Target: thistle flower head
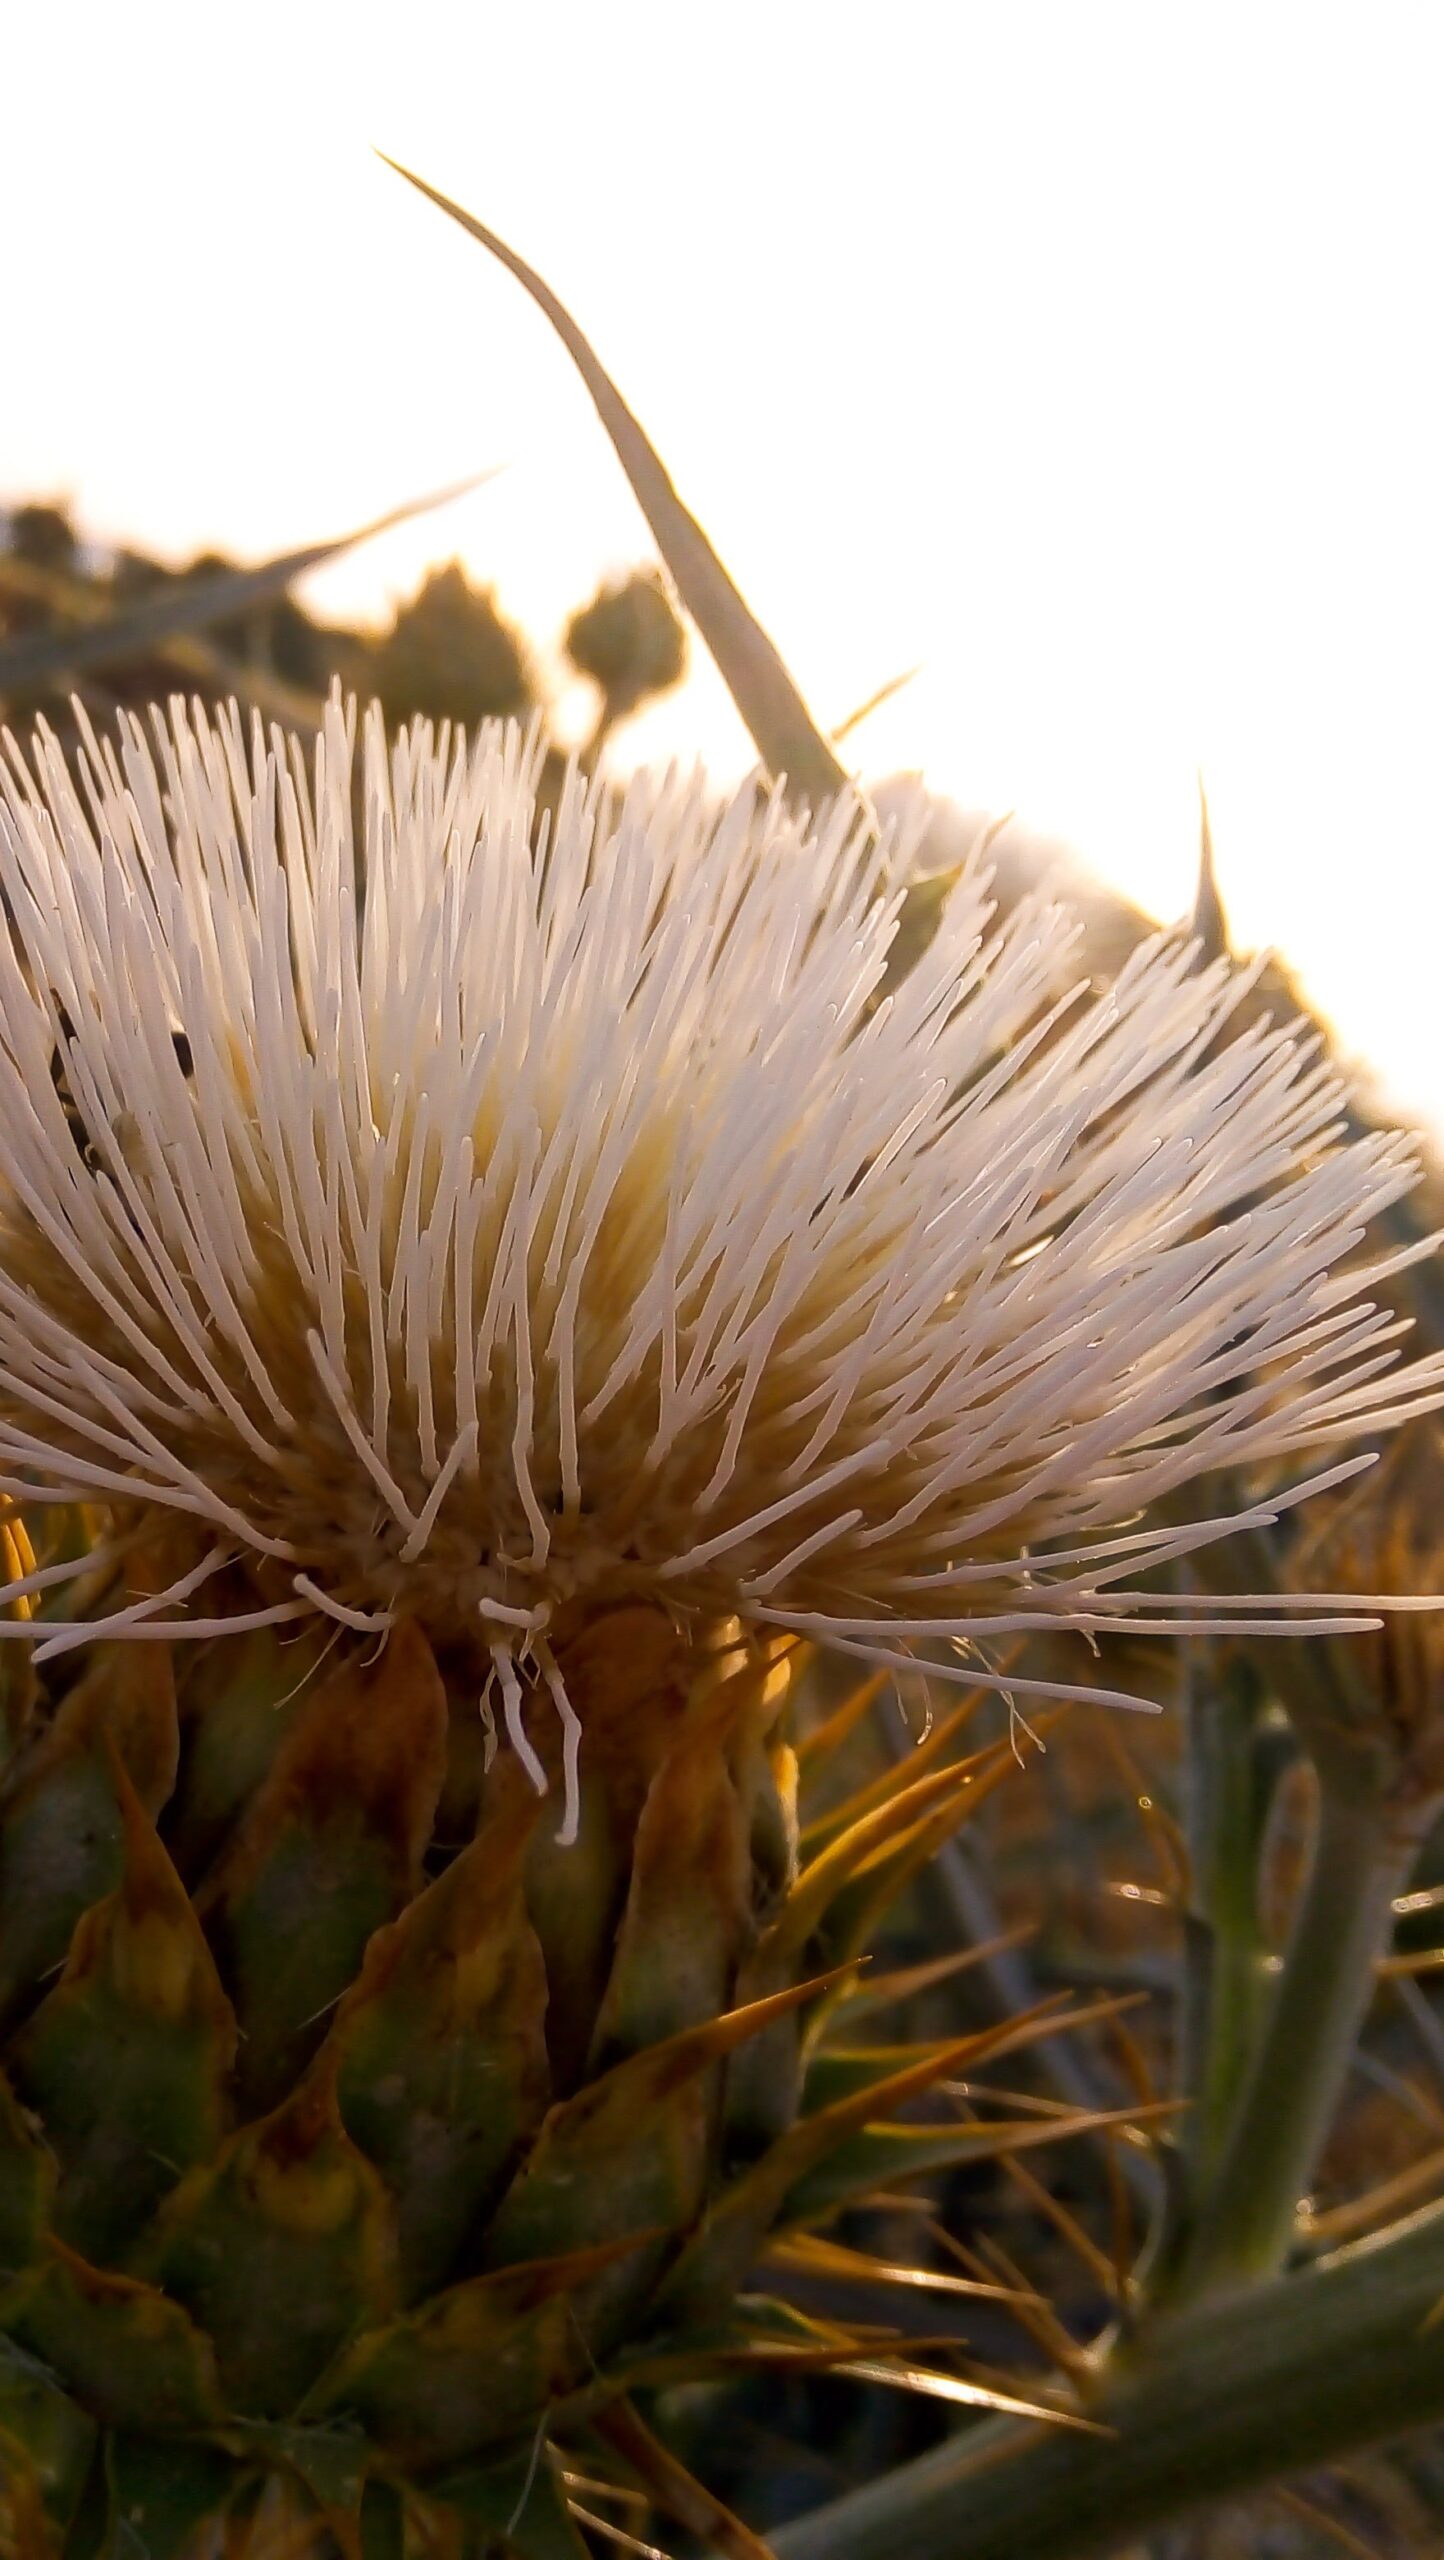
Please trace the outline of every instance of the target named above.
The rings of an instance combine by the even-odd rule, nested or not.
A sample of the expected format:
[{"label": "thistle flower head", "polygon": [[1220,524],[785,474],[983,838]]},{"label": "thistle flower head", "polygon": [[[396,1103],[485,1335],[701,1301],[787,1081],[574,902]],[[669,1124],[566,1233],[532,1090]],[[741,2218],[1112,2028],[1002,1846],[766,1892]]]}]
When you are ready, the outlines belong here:
[{"label": "thistle flower head", "polygon": [[1029,900],[994,930],[983,869],[961,878],[917,964],[887,982],[909,844],[879,845],[842,803],[805,822],[747,790],[724,805],[675,772],[613,792],[572,775],[550,826],[537,822],[538,747],[515,728],[386,736],[334,703],[315,755],[199,709],[88,747],[74,774],[46,734],[0,778],[0,878],[13,925],[0,961],[0,1469],[16,1498],[107,1505],[118,1541],[168,1522],[173,1580],[78,1623],[9,1620],[53,1648],[83,1636],[215,1633],[206,1584],[239,1562],[254,1583],[252,1618],[323,1614],[362,1630],[414,1616],[436,1640],[476,1644],[523,1747],[519,1670],[571,1712],[557,1660],[578,1617],[621,1598],[819,1636],[890,1663],[932,1638],[954,1678],[989,1677],[958,1645],[1041,1624],[1092,1628],[1136,1607],[1130,1574],[1233,1525],[1146,1526],[1145,1509],[1206,1473],[1319,1453],[1435,1393],[1432,1369],[1391,1380],[1398,1325],[1369,1302],[1356,1251],[1366,1221],[1414,1178],[1404,1141],[1341,1138],[1338,1088],[1308,1033],[1231,1022],[1247,980],[1158,937],[1100,991],[1081,978],[1070,916]]}]

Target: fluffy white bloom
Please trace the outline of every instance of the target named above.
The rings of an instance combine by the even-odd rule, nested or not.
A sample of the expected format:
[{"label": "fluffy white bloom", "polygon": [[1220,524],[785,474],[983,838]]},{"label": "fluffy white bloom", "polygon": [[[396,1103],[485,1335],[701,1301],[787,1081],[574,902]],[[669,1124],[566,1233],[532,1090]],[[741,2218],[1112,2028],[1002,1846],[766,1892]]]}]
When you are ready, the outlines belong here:
[{"label": "fluffy white bloom", "polygon": [[[1077,930],[1065,911],[1030,900],[992,931],[984,871],[963,878],[919,964],[883,991],[909,845],[879,850],[841,807],[807,825],[747,792],[720,808],[696,779],[643,777],[618,796],[570,779],[550,833],[534,823],[539,749],[512,728],[461,741],[366,726],[356,842],[353,719],[334,704],[309,778],[299,748],[197,712],[89,749],[74,777],[46,735],[0,779],[0,880],[13,924],[0,961],[0,1471],[16,1497],[110,1506],[117,1542],[163,1513],[183,1535],[173,1584],[78,1625],[6,1620],[53,1650],[89,1633],[200,1635],[223,1625],[194,1594],[239,1559],[267,1620],[319,1611],[368,1631],[411,1613],[440,1641],[476,1640],[524,1749],[518,1669],[544,1677],[568,1717],[556,1653],[581,1612],[643,1594],[683,1616],[805,1631],[890,1663],[927,1638],[948,1677],[988,1678],[958,1645],[1043,1623],[1093,1629],[1130,1610],[1129,1573],[1232,1526],[1145,1527],[1143,1509],[1209,1470],[1323,1451],[1435,1393],[1437,1370],[1389,1378],[1399,1326],[1369,1303],[1356,1251],[1366,1220],[1414,1178],[1408,1145],[1388,1135],[1341,1143],[1338,1090],[1308,1033],[1231,1022],[1247,980],[1159,937],[1106,988],[1055,997]],[[11,1584],[6,1598],[77,1569],[62,1562]]]}]

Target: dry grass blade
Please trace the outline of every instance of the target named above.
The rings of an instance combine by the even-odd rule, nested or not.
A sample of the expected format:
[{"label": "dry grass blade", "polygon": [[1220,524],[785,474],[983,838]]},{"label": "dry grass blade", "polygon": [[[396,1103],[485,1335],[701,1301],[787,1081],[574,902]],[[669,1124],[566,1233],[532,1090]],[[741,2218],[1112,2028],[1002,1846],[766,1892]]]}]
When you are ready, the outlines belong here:
[{"label": "dry grass blade", "polygon": [[1444,1969],[1444,1948],[1435,1947],[1414,1953],[1405,1953],[1386,1956],[1377,1960],[1375,1970],[1379,1980],[1408,1979]]},{"label": "dry grass blade", "polygon": [[1277,2489],[1272,2492],[1274,2503],[1308,2523],[1341,2550],[1355,2556],[1355,2560],[1384,2560],[1384,2555],[1377,2545],[1366,2542],[1339,2519],[1295,2490]]},{"label": "dry grass blade", "polygon": [[644,2485],[655,2505],[719,2555],[719,2560],[772,2560],[767,2545],[713,2495],[655,2437],[629,2401],[620,2400],[607,2406],[595,2420],[597,2432]]},{"label": "dry grass blade", "polygon": [[1024,2273],[994,2239],[980,2238],[977,2248],[967,2247],[933,2217],[925,2227],[939,2250],[974,2278],[995,2277],[1007,2287],[1017,2324],[1038,2351],[1062,2372],[1079,2381],[1089,2371],[1091,2359],[1063,2323],[1045,2296],[1028,2287]]},{"label": "dry grass blade", "polygon": [[[153,642],[148,649],[181,686],[203,689],[218,699],[239,698],[286,727],[300,731],[319,728],[324,716],[324,702],[269,669],[249,663],[240,665],[210,639],[189,631]],[[73,576],[0,553],[0,604],[7,598],[40,608],[57,621],[111,630],[114,621],[100,589]],[[115,705],[93,685],[76,685],[93,711],[108,718]]]},{"label": "dry grass blade", "polygon": [[346,534],[284,554],[259,566],[174,582],[125,611],[93,622],[83,630],[28,633],[0,651],[0,693],[20,692],[118,662],[279,598],[305,573],[380,534],[474,490],[497,474],[490,470],[394,508]]},{"label": "dry grass blade", "polygon": [[[1162,1891],[1170,1898],[1173,1908],[1180,1907],[1187,1894],[1189,1883],[1187,1844],[1180,1826],[1166,1811],[1148,1785],[1129,1747],[1107,1716],[1093,1718],[1094,1733],[1117,1769],[1127,1794],[1138,1814],[1160,1873]],[[1149,1889],[1137,1888],[1140,1898]]]},{"label": "dry grass blade", "polygon": [[[906,1759],[895,1761],[842,1802],[817,1815],[802,1831],[802,1848],[809,1849],[856,1823],[881,1804],[896,1798],[905,1783],[915,1783],[945,1755],[949,1746],[976,1715],[982,1701],[974,1695],[934,1723],[928,1733],[912,1747]],[[1003,1749],[994,1743],[972,1759],[951,1764],[963,1770]]]},{"label": "dry grass blade", "polygon": [[943,1837],[981,1803],[1011,1770],[1011,1758],[1005,1745],[992,1745],[970,1759],[930,1773],[909,1784],[892,1783],[880,1801],[845,1830],[829,1838],[826,1845],[804,1865],[766,1942],[780,1953],[801,1948],[841,1889],[875,1872],[881,1860],[890,1864],[914,1842],[931,1839],[931,1825],[923,1818],[933,1812]]},{"label": "dry grass blade", "polygon": [[845,2363],[835,2369],[855,2379],[886,2385],[972,2408],[1021,2417],[1073,2431],[1106,2436],[1108,2428],[1077,2413],[1034,2402],[987,2384],[916,2366],[872,2360]]},{"label": "dry grass blade", "polygon": [[636,2560],[674,2560],[672,2556],[656,2544],[642,2540],[611,2520],[571,2499],[568,2510],[573,2520],[600,2536],[616,2548],[636,2556]]},{"label": "dry grass blade", "polygon": [[1392,2218],[1402,2207],[1409,2206],[1444,2181],[1444,2145],[1433,2149],[1363,2195],[1321,2212],[1305,2211],[1301,2221],[1301,2235],[1310,2242],[1329,2248],[1343,2246]]},{"label": "dry grass blade", "polygon": [[796,1746],[799,1767],[811,1770],[823,1766],[848,1738],[879,1696],[893,1685],[891,1672],[880,1671],[859,1682],[832,1712],[800,1734]]},{"label": "dry grass blade", "polygon": [[[1051,2142],[1116,2132],[1127,2135],[1138,2125],[1141,2112],[1131,2108],[1108,2111],[1085,2111],[1076,2115],[1019,2121],[1007,2120],[995,2123],[976,2114],[965,2117],[961,2130],[975,2131],[981,2139],[974,2157],[1002,2157],[1024,2150],[1038,2149]],[[1166,2120],[1179,2114],[1188,2101],[1160,2101],[1147,2113],[1151,2119]]]},{"label": "dry grass blade", "polygon": [[953,2094],[964,2098],[974,2106],[990,2105],[1003,2107],[1020,2116],[1027,2116],[1060,2124],[1075,2122],[1077,2111],[1068,2101],[1039,2093],[989,2082],[953,2084]]},{"label": "dry grass blade", "polygon": [[918,664],[887,679],[849,713],[833,729],[831,734],[834,744],[842,742],[878,710],[913,682],[922,670]]},{"label": "dry grass blade", "polygon": [[1112,2299],[1118,2296],[1117,2266],[1107,2252],[1099,2248],[1076,2215],[1054,2195],[1022,2160],[1007,2155],[1002,2162],[1004,2174],[1039,2214],[1049,2222],[1071,2252]]},{"label": "dry grass blade", "polygon": [[876,1974],[860,1974],[845,1993],[845,2015],[849,2027],[864,2013],[918,1996],[975,1966],[987,1964],[994,1956],[1027,1943],[1036,1935],[1035,1923],[1023,1923],[980,1944],[969,1946],[911,1966]]},{"label": "dry grass blade", "polygon": [[1415,1890],[1394,1897],[1391,1908],[1396,1919],[1417,1917],[1432,1911],[1444,1910],[1444,1885],[1436,1885]]},{"label": "dry grass blade", "polygon": [[849,779],[807,709],[776,648],[756,620],[695,517],[686,509],[654,448],[574,320],[544,280],[489,228],[419,176],[382,153],[380,157],[498,259],[548,318],[575,363],[625,471],[682,600],[701,633],[771,776],[788,778],[798,799],[816,804],[850,788]]},{"label": "dry grass blade", "polygon": [[836,2276],[847,2281],[892,2286],[938,2294],[1011,2303],[1035,2299],[1029,2291],[985,2279],[883,2260],[814,2232],[804,2232],[776,2242],[767,2252],[766,2265],[778,2270],[816,2277]]},{"label": "dry grass blade", "polygon": [[[1100,2024],[1112,2025],[1123,2012],[1138,2005],[1144,1995],[1133,1993],[1103,1996],[1084,2006],[1069,2006],[1076,1995],[1061,1989],[1038,2000],[1031,2011],[988,2030],[985,2052],[990,2059],[1026,2048],[1057,2033]],[[972,2102],[995,2094],[1001,2098],[1011,2094],[955,2083],[948,2092]],[[1036,2107],[1046,2104],[1049,2112],[1057,2110],[1072,2122],[1077,2114],[1063,2102],[1023,2101]],[[1121,2111],[1113,2110],[1099,2114],[1099,2122],[1117,2123]],[[1158,2113],[1159,2101],[1151,2097],[1142,2103]]]},{"label": "dry grass blade", "polygon": [[1133,2092],[1140,2118],[1156,2118],[1162,2104],[1147,2059],[1140,2045],[1123,2022],[1122,2010],[1137,2004],[1135,1998],[1120,2003],[1113,2017],[1107,2021],[1109,2040],[1116,2051],[1120,2068]]}]

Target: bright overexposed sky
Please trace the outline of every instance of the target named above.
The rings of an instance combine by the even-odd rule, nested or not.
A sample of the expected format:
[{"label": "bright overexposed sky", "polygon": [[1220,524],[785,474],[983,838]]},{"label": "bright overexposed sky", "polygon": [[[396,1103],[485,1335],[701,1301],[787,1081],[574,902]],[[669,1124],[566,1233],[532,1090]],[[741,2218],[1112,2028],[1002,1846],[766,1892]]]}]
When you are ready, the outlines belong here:
[{"label": "bright overexposed sky", "polygon": [[[63,495],[97,538],[264,557],[497,462],[503,478],[312,581],[318,611],[378,615],[435,559],[458,555],[542,641],[607,571],[651,556],[648,535],[568,360],[510,278],[371,156],[373,142],[420,169],[508,237],[571,304],[825,723],[919,660],[924,673],[853,742],[865,773],[913,766],[972,806],[1011,807],[1165,917],[1191,902],[1201,765],[1235,940],[1276,942],[1406,1114],[1444,1125],[1444,756],[1444,360],[1444,17],[1433,0],[1146,0],[873,0],[475,0],[250,0],[245,8],[54,0],[7,14],[0,38],[0,223],[8,282],[0,357],[0,499]],[[701,664],[686,689],[624,734],[627,754],[702,751],[721,773],[750,759],[718,680]]]}]

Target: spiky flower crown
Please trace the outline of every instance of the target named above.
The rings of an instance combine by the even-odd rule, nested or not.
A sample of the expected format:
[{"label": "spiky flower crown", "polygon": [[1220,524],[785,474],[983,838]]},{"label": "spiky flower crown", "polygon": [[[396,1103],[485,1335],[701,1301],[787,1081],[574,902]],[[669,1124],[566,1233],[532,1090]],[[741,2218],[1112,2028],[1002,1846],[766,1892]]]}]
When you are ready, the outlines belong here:
[{"label": "spiky flower crown", "polygon": [[[1038,900],[993,923],[982,869],[959,880],[917,965],[886,982],[910,844],[880,845],[845,800],[804,821],[746,789],[723,806],[687,776],[640,777],[619,794],[571,775],[551,826],[537,821],[538,745],[512,726],[464,740],[418,724],[391,743],[368,716],[356,804],[355,713],[334,701],[309,776],[299,747],[198,708],[88,746],[74,775],[46,732],[0,776],[0,875],[13,926],[0,955],[0,1460],[14,1497],[107,1506],[117,1544],[167,1521],[173,1578],[73,1622],[5,1621],[53,1650],[86,1636],[179,1637],[321,1613],[362,1631],[414,1616],[437,1642],[475,1641],[529,1767],[521,1677],[538,1679],[578,1742],[557,1654],[577,1617],[621,1597],[818,1637],[890,1664],[931,1638],[951,1679],[991,1677],[967,1646],[1019,1629],[1175,1622],[1129,1575],[1231,1529],[1230,1515],[1159,1529],[1144,1512],[1208,1470],[1319,1452],[1440,1392],[1435,1367],[1390,1377],[1398,1330],[1353,1254],[1367,1220],[1413,1181],[1411,1149],[1394,1135],[1342,1141],[1339,1088],[1306,1031],[1235,1021],[1247,977],[1160,936],[1099,992],[1076,972],[1076,923]],[[239,1560],[255,1605],[217,1618],[204,1586]],[[94,1568],[91,1554],[17,1576],[9,1600]]]}]

